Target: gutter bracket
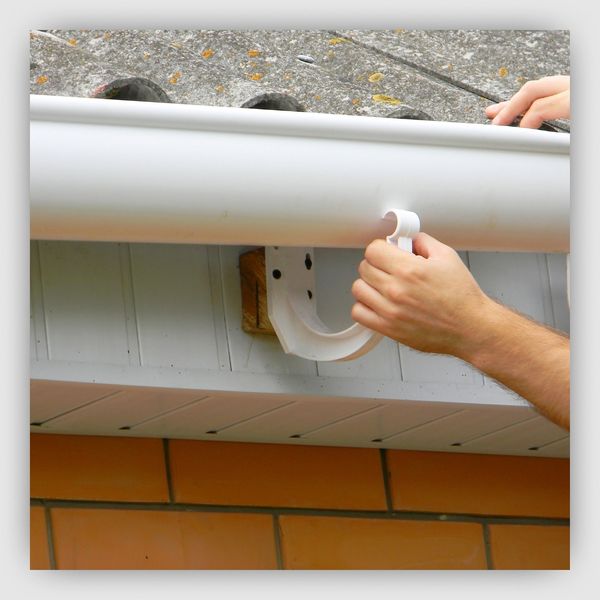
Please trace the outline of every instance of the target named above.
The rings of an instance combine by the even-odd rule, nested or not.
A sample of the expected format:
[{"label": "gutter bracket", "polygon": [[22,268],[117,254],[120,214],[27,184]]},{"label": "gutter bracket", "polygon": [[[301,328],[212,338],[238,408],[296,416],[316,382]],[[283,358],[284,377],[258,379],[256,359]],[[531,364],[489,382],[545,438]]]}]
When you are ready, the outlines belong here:
[{"label": "gutter bracket", "polygon": [[[314,272],[314,250],[309,247],[265,247],[268,316],[285,352],[307,359],[317,361],[343,361],[355,359],[367,353],[379,343],[383,336],[356,323],[345,330],[333,333],[318,317],[316,307],[316,282]],[[396,209],[391,209],[382,217],[387,220],[397,219],[394,232],[386,237],[386,241],[408,252],[412,252],[412,241],[421,228],[418,216],[413,212]]]}]

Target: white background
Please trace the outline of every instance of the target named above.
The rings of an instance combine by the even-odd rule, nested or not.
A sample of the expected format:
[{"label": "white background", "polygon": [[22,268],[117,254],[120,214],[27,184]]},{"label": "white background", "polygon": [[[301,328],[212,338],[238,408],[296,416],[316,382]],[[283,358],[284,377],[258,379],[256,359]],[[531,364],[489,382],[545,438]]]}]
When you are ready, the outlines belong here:
[{"label": "white background", "polygon": [[[108,0],[96,1],[3,2],[1,35],[2,89],[0,95],[2,123],[2,199],[0,271],[2,281],[0,318],[2,385],[1,403],[2,485],[1,585],[6,597],[81,598],[155,598],[239,594],[245,597],[275,598],[382,597],[486,598],[586,598],[598,593],[598,526],[599,488],[598,447],[599,409],[598,370],[600,326],[596,261],[599,255],[598,118],[594,112],[600,97],[598,81],[597,7],[587,0],[531,2],[505,0],[501,2],[369,0],[361,3],[349,0],[231,1],[170,0],[163,2]],[[418,29],[567,29],[571,30],[572,118],[572,244],[571,333],[573,342],[572,381],[572,503],[571,507],[572,567],[570,572],[379,572],[144,572],[29,572],[28,391],[28,184],[28,32],[32,29],[64,28],[265,29],[395,28]]]}]

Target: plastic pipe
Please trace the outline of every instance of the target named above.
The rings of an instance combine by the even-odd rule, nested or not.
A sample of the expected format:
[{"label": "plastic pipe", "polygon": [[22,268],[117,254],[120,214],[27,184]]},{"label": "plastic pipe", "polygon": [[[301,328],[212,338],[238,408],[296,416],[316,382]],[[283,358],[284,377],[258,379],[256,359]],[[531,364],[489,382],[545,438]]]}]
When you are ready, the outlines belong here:
[{"label": "plastic pipe", "polygon": [[191,243],[275,246],[365,247],[372,239],[390,234],[390,226],[381,216],[396,206],[420,216],[421,229],[457,249],[519,251],[567,252],[569,247],[569,134],[483,125],[290,112],[31,95],[30,164],[30,218],[32,239]]}]

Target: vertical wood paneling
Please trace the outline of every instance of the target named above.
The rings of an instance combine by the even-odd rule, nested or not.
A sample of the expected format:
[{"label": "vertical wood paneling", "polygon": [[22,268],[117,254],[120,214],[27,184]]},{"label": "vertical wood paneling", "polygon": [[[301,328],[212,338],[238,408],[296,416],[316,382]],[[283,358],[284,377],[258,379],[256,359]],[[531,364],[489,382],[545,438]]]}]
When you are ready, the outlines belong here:
[{"label": "vertical wood paneling", "polygon": [[286,355],[276,337],[258,334],[247,334],[242,329],[242,307],[239,264],[239,255],[250,248],[245,247],[230,246],[220,247],[221,267],[221,273],[223,284],[223,296],[229,348],[232,370],[236,371],[262,373],[280,373],[306,375],[316,375],[316,363],[290,355]]},{"label": "vertical wood paneling", "polygon": [[130,365],[137,366],[141,366],[140,354],[139,339],[135,306],[131,269],[131,265],[130,244],[118,243],[121,271],[121,281],[122,285],[125,314],[126,332],[128,341],[129,361]]},{"label": "vertical wood paneling", "polygon": [[133,286],[142,365],[193,368],[219,369],[218,350],[215,335],[215,323],[206,247],[193,245],[149,244],[130,244]]},{"label": "vertical wood paneling", "polygon": [[550,288],[544,255],[531,253],[469,252],[470,270],[482,289],[489,295],[507,306],[512,307],[540,322],[553,325],[552,305],[550,294]]},{"label": "vertical wood paneling", "polygon": [[122,286],[118,244],[66,242],[40,242],[40,263],[49,352],[49,359],[54,360],[117,364],[129,364],[127,329]]},{"label": "vertical wood paneling", "polygon": [[207,246],[207,254],[213,317],[218,360],[220,369],[231,371],[231,362],[228,344],[224,306],[223,299],[223,286],[221,276],[221,269],[219,248],[216,246]]},{"label": "vertical wood paneling", "polygon": [[30,351],[32,359],[43,360],[48,360],[48,349],[44,308],[39,256],[39,242],[31,240],[30,245]]},{"label": "vertical wood paneling", "polygon": [[547,254],[546,257],[548,269],[554,319],[554,326],[558,329],[567,333],[570,333],[570,312],[567,293],[567,274],[566,255],[562,254]]}]

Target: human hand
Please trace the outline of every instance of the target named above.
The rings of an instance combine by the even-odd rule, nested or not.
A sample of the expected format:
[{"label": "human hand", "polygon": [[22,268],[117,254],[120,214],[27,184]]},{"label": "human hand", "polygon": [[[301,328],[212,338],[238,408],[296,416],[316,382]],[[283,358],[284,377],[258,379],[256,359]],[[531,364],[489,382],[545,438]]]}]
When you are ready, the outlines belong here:
[{"label": "human hand", "polygon": [[486,107],[486,116],[492,120],[493,125],[510,125],[518,116],[523,115],[518,126],[538,129],[544,120],[551,120],[565,118],[570,118],[570,76],[551,76],[527,82],[522,87],[510,100]]},{"label": "human hand", "polygon": [[366,248],[365,257],[358,269],[360,277],[352,285],[352,292],[356,300],[351,313],[354,320],[364,326],[404,344],[425,352],[450,354],[461,357],[467,356],[478,333],[478,322],[494,304],[482,291],[456,252],[427,234],[421,232],[414,240],[414,254],[404,251],[381,240],[375,240]]}]

